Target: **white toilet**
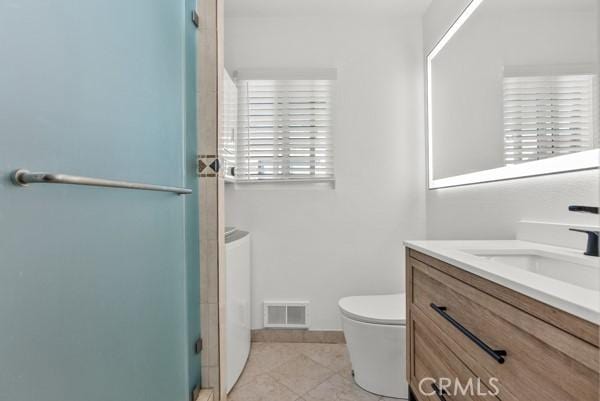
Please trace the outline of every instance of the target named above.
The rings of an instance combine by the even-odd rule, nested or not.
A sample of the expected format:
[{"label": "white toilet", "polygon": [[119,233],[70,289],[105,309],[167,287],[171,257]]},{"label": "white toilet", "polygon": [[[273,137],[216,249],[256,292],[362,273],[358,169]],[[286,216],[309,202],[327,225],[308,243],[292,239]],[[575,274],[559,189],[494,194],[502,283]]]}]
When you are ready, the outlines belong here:
[{"label": "white toilet", "polygon": [[408,386],[405,373],[406,367],[406,308],[405,293],[391,295],[357,296],[342,298],[338,304],[341,311],[343,327],[353,369],[355,382],[365,390],[378,395],[395,398],[408,399]]}]

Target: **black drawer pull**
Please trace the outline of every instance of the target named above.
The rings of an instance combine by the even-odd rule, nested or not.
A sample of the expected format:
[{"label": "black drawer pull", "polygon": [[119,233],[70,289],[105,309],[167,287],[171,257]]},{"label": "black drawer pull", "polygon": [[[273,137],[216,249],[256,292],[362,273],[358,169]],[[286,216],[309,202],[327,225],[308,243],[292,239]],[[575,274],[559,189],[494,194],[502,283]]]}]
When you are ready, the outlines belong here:
[{"label": "black drawer pull", "polygon": [[447,307],[440,307],[431,302],[430,306],[439,314],[478,346],[489,355],[496,360],[499,364],[503,364],[505,361],[505,356],[507,356],[507,352],[504,350],[494,350],[454,319],[446,312]]},{"label": "black drawer pull", "polygon": [[440,390],[436,384],[432,382],[431,386],[433,390],[439,399],[441,401],[447,401],[445,397],[443,396],[447,393],[443,390]]}]

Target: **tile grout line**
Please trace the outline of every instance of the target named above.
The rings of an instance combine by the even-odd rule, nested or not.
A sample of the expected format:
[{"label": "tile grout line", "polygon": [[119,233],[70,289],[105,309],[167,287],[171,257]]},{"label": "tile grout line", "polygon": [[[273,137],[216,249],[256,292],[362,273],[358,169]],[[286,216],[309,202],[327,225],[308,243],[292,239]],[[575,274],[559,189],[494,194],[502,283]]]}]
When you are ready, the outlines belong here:
[{"label": "tile grout line", "polygon": [[294,395],[298,397],[297,399],[302,398],[304,398],[302,397],[308,393],[300,394],[299,394],[288,386],[280,381],[275,377],[270,374],[271,373],[266,373],[266,375],[267,375],[277,383],[282,386],[288,390]]},{"label": "tile grout line", "polygon": [[[312,398],[307,396],[313,391],[336,376],[341,380],[353,386],[357,386],[354,380],[348,377],[348,371],[351,365],[347,349],[334,349],[329,352],[318,348],[318,344],[325,344],[327,343],[272,343],[280,345],[271,347],[265,346],[257,353],[264,352],[268,353],[271,352],[280,353],[281,356],[286,356],[279,359],[275,358],[275,363],[270,361],[272,366],[268,366],[264,370],[260,369],[258,373],[248,376],[248,381],[238,388],[243,388],[260,375],[265,375],[271,380],[283,389],[289,391],[291,396],[296,397],[293,401],[305,401]],[[307,390],[301,393],[296,388],[296,391],[276,377],[275,372],[285,365],[301,358],[304,358],[324,370],[325,375],[315,377],[316,382]],[[386,401],[385,397],[370,393],[373,397],[373,401]],[[248,361],[251,361],[253,351],[256,358],[257,352],[251,349],[251,354]],[[296,346],[299,344],[307,344],[304,346]],[[334,344],[327,344],[333,347],[337,346]],[[286,380],[285,375],[280,378]],[[310,356],[316,356],[318,360]],[[293,380],[293,375],[289,378]],[[245,374],[246,368],[242,374]],[[261,357],[258,357],[259,362]]]},{"label": "tile grout line", "polygon": [[[338,375],[344,380],[346,380],[340,373],[342,371],[336,371],[327,366],[326,366],[312,358],[303,351],[299,351],[296,356],[284,362],[278,366],[279,367],[286,363],[290,362],[302,356],[308,359],[312,362],[327,370],[330,374],[317,384],[302,394],[300,394],[287,386],[275,377],[270,375],[271,371],[277,368],[275,367],[267,371],[267,374],[278,383],[286,388],[296,395],[303,399],[307,395],[312,391],[333,377],[333,376]],[[312,343],[289,343],[292,344],[312,344]],[[316,344],[320,343],[313,343]]]},{"label": "tile grout line", "polygon": [[[321,381],[316,385],[305,392],[300,394],[289,387],[276,378],[271,375],[270,376],[271,370],[268,371],[267,374],[278,383],[280,384],[289,390],[294,394],[299,396],[299,398],[304,398],[305,395],[309,395],[307,394],[338,373],[314,360],[302,352],[301,352],[295,357],[290,359],[283,364],[290,362],[302,356],[306,357],[309,360],[330,372],[331,374]],[[284,364],[280,365],[281,366]]]}]

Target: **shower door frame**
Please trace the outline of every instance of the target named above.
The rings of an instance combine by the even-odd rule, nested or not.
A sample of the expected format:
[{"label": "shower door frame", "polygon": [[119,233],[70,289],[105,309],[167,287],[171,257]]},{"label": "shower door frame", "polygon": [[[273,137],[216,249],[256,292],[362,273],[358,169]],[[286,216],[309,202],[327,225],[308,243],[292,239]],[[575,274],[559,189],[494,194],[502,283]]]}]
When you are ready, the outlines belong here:
[{"label": "shower door frame", "polygon": [[224,378],[225,366],[225,320],[224,252],[225,248],[224,217],[224,176],[221,168],[223,164],[220,152],[220,142],[223,124],[222,118],[223,104],[223,73],[224,69],[223,54],[223,0],[198,0],[197,7],[198,20],[197,41],[197,120],[198,124],[197,167],[200,192],[199,196],[200,212],[200,313],[202,342],[201,365],[202,387],[214,389],[214,401],[225,401],[227,397]]}]

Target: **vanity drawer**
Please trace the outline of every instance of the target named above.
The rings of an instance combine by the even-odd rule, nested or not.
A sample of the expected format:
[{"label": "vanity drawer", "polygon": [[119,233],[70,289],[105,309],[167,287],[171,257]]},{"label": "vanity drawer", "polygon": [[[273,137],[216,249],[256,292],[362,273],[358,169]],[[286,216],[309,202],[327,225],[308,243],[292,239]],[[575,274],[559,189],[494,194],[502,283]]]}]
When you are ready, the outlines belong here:
[{"label": "vanity drawer", "polygon": [[[413,392],[420,401],[430,400],[441,401],[471,401],[480,400],[499,401],[494,395],[498,390],[492,384],[488,386],[471,372],[451,350],[439,339],[435,324],[421,312],[417,310],[412,314],[411,329],[411,351],[414,356],[413,363],[410,368],[411,376],[410,381]],[[442,398],[433,393],[440,390],[446,386],[445,393]]]},{"label": "vanity drawer", "polygon": [[[431,319],[439,330],[447,334],[445,344],[478,376],[486,382],[497,377],[501,400],[537,401],[598,401],[599,379],[598,348],[592,345],[445,273],[414,259],[409,259],[411,282],[410,294],[411,310],[418,310]],[[505,357],[501,352],[496,350],[506,351]]]}]

